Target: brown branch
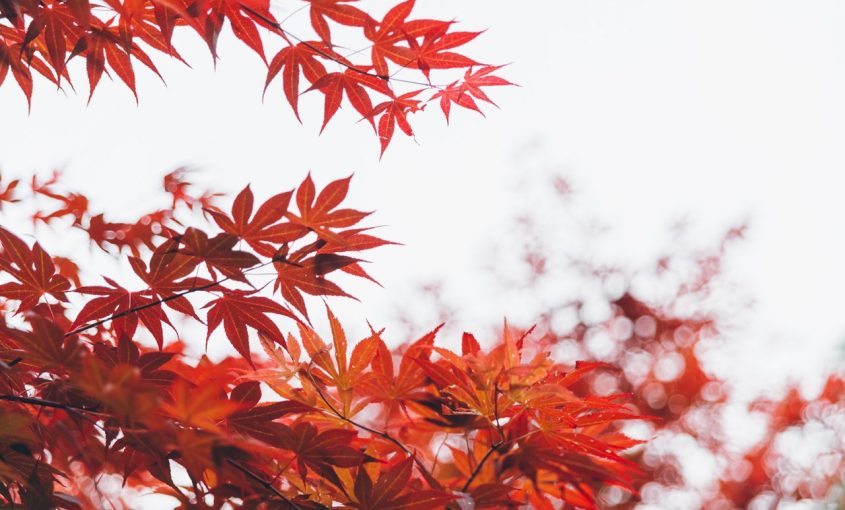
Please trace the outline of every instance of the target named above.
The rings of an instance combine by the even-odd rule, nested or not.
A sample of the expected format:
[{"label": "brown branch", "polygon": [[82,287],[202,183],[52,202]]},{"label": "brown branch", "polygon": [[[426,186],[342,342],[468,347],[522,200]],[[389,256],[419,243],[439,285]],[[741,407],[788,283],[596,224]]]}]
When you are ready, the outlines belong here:
[{"label": "brown branch", "polygon": [[90,408],[41,399],[40,398],[19,396],[15,395],[0,395],[0,400],[15,402],[63,410],[70,413],[81,412],[90,413],[99,415],[103,414],[94,409]]},{"label": "brown branch", "polygon": [[298,505],[286,496],[269,482],[242,465],[231,459],[227,459],[228,463],[256,482],[294,508],[298,510],[303,510]]}]

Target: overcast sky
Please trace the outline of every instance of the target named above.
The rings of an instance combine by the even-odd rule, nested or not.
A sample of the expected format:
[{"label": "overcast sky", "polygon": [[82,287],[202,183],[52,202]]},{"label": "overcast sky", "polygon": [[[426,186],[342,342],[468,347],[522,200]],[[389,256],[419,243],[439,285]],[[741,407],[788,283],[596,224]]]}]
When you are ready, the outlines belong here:
[{"label": "overcast sky", "polygon": [[[417,286],[440,280],[450,301],[462,305],[451,325],[457,330],[486,328],[503,317],[530,313],[521,294],[493,290],[484,268],[492,259],[490,245],[507,246],[508,226],[516,211],[532,207],[559,243],[583,243],[568,220],[556,225],[556,211],[542,197],[552,175],[561,174],[573,184],[576,212],[608,226],[597,256],[630,268],[645,265],[672,244],[672,226],[684,219],[691,227],[693,243],[706,246],[731,224],[749,222],[749,237],[729,256],[729,277],[756,303],[738,319],[742,327],[734,333],[732,359],[755,384],[813,373],[845,339],[842,292],[845,243],[843,185],[845,118],[845,12],[840,1],[712,0],[509,2],[505,1],[420,2],[414,14],[458,19],[463,29],[489,29],[468,48],[468,54],[488,63],[512,63],[501,74],[522,86],[492,91],[500,109],[488,108],[486,119],[472,112],[456,112],[448,129],[436,109],[415,116],[416,142],[398,133],[381,162],[375,136],[351,111],[342,111],[319,137],[322,106],[316,93],[302,97],[303,127],[296,122],[276,83],[262,104],[263,64],[227,34],[220,41],[221,59],[215,70],[203,42],[187,37],[182,52],[194,68],[159,60],[167,85],[139,68],[139,107],[124,86],[103,81],[88,107],[84,72],[76,74],[78,93],[56,93],[46,82],[37,83],[31,114],[10,77],[0,91],[0,169],[8,176],[65,168],[72,186],[93,196],[96,207],[106,211],[146,209],[164,173],[184,164],[199,169],[194,179],[225,191],[237,191],[250,181],[264,195],[294,187],[310,169],[319,185],[355,171],[350,204],[375,211],[383,236],[405,244],[372,253],[370,271],[385,286],[352,285],[361,303],[332,301],[351,331],[364,331],[364,319],[404,333],[398,318],[406,306],[411,316]],[[276,7],[282,16],[300,5],[284,2]],[[385,2],[361,2],[368,11],[379,12]]]}]

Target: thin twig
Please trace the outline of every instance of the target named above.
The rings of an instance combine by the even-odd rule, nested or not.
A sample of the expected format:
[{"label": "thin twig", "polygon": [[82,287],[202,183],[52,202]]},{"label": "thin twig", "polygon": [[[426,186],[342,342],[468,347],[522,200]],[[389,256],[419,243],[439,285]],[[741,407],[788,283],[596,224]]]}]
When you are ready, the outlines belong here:
[{"label": "thin twig", "polygon": [[297,510],[301,510],[303,509],[286,496],[269,482],[242,465],[231,459],[227,459],[228,463],[256,482],[263,486],[267,490],[272,493]]},{"label": "thin twig", "polygon": [[[189,294],[211,288],[230,280],[230,277],[225,277],[200,286],[193,287],[160,299],[122,311],[105,318],[84,325],[64,334],[65,337],[71,336],[96,327],[119,318],[150,308],[162,305],[162,304],[179,298]],[[298,266],[300,265],[286,260],[286,256],[277,256],[267,261],[251,267],[244,270],[243,273],[246,274],[266,266],[275,262],[283,261]]]},{"label": "thin twig", "polygon": [[70,413],[81,412],[90,413],[98,415],[103,415],[94,409],[51,401],[38,398],[13,395],[0,395],[0,400],[3,400],[22,403],[44,407],[63,410]]},{"label": "thin twig", "polygon": [[499,392],[498,381],[498,377],[497,375],[494,392],[494,410],[495,426],[500,437],[495,443],[491,444],[490,448],[481,459],[463,486],[460,492],[466,492],[470,485],[478,475],[487,460],[504,442],[505,438],[500,422],[498,406],[498,396]]},{"label": "thin twig", "polygon": [[[248,5],[241,4],[240,7],[254,16],[260,19],[265,23],[279,30],[282,34],[291,38],[313,51],[322,57],[332,61],[354,72],[386,81],[393,81],[441,90],[446,86],[438,85],[419,81],[403,79],[392,76],[387,76],[366,71],[344,61],[339,58],[304,40],[282,27],[281,24],[271,19],[252,9]],[[408,66],[402,66],[403,69]]]}]

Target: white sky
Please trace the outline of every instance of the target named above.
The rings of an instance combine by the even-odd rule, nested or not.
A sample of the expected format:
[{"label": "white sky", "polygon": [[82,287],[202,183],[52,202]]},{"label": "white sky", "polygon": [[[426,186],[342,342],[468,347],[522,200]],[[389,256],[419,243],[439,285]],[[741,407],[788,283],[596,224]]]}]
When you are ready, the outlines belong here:
[{"label": "white sky", "polygon": [[[216,71],[203,43],[187,37],[182,52],[194,69],[158,59],[168,86],[138,66],[140,107],[123,86],[103,80],[89,107],[83,68],[76,75],[78,94],[55,93],[46,82],[37,83],[31,115],[10,76],[0,91],[0,169],[9,176],[64,167],[73,186],[94,196],[96,206],[106,211],[147,209],[164,173],[182,164],[201,168],[195,179],[225,191],[237,191],[248,182],[263,196],[295,186],[310,169],[319,185],[354,171],[352,206],[378,210],[373,223],[386,225],[381,234],[404,245],[373,252],[369,269],[385,286],[351,285],[362,303],[331,301],[351,330],[364,331],[364,318],[398,332],[397,310],[412,309],[416,285],[435,279],[443,281],[451,301],[464,304],[453,327],[478,330],[526,310],[519,294],[492,290],[484,270],[491,243],[506,244],[507,220],[531,203],[546,207],[538,191],[554,171],[574,182],[580,211],[612,227],[602,242],[603,257],[633,268],[648,263],[671,242],[670,227],[684,217],[700,232],[703,246],[729,225],[749,220],[749,239],[730,257],[730,276],[757,304],[741,316],[742,329],[734,333],[730,363],[756,386],[817,372],[843,340],[842,298],[845,203],[842,199],[845,125],[845,13],[839,1],[718,0],[505,2],[506,1],[420,2],[414,14],[459,19],[464,29],[489,29],[466,52],[484,62],[513,64],[501,73],[522,86],[492,92],[502,110],[487,109],[487,119],[470,112],[456,112],[448,129],[436,107],[414,118],[418,145],[399,134],[380,163],[376,138],[350,111],[341,112],[319,137],[322,107],[317,93],[302,97],[303,127],[297,124],[276,82],[262,105],[263,64],[228,36],[222,36]],[[559,242],[583,242],[564,225],[545,217]],[[367,10],[378,12],[386,2],[361,2]],[[300,5],[284,3],[277,8],[281,16]]]}]

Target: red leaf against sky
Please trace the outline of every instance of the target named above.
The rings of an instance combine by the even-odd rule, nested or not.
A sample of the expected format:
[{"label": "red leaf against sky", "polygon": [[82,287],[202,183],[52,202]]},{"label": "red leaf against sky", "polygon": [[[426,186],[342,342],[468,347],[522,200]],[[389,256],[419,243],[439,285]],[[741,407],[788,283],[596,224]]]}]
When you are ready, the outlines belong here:
[{"label": "red leaf against sky", "polygon": [[[391,7],[380,21],[347,0],[309,0],[310,34],[294,34],[287,19],[277,21],[268,0],[169,0],[163,3],[151,0],[105,0],[99,4],[84,0],[49,0],[42,2],[3,0],[0,4],[0,85],[10,72],[29,101],[33,90],[32,68],[60,89],[65,85],[72,87],[69,63],[76,59],[85,59],[90,101],[104,73],[125,85],[138,101],[135,63],[140,63],[161,78],[156,62],[147,52],[152,48],[159,54],[184,62],[176,47],[183,43],[183,38],[172,38],[176,32],[193,32],[206,43],[214,60],[218,59],[217,40],[228,26],[237,40],[256,54],[267,66],[265,91],[278,74],[282,74],[282,90],[296,117],[300,118],[298,100],[302,77],[325,94],[323,130],[343,101],[344,93],[353,108],[373,125],[372,105],[406,94],[409,85],[437,91],[442,88],[432,83],[431,74],[434,70],[471,69],[479,63],[459,51],[478,36],[480,32],[450,31],[456,22],[431,19],[410,19],[415,0],[404,1]],[[264,47],[269,42],[276,43],[275,53],[268,63]],[[350,38],[341,45],[332,39],[333,31]],[[395,76],[402,69],[420,77]],[[326,63],[337,68],[336,72],[328,73]],[[462,105],[469,105],[469,100],[456,96]],[[347,50],[356,47],[366,48],[359,51]]]},{"label": "red leaf against sky", "polygon": [[381,154],[383,155],[393,136],[396,124],[407,136],[413,136],[413,131],[407,119],[407,114],[419,111],[424,107],[420,100],[412,99],[422,91],[417,90],[402,95],[391,100],[381,103],[374,108],[370,115],[373,119],[376,115],[381,115],[378,124],[378,131],[381,147]]},{"label": "red leaf against sky", "polygon": [[245,283],[247,282],[244,270],[256,265],[261,261],[249,252],[233,249],[238,242],[238,237],[230,234],[222,233],[216,235],[210,239],[206,233],[198,229],[188,228],[178,239],[181,245],[179,253],[196,258],[205,263],[212,278],[216,279],[216,271],[231,279]]},{"label": "red leaf against sky", "polygon": [[30,249],[20,238],[0,226],[0,246],[2,250],[0,254],[0,270],[10,275],[16,281],[0,284],[0,296],[8,299],[20,301],[17,310],[21,312],[32,309],[45,294],[49,295],[60,301],[67,301],[64,292],[70,288],[70,284],[66,278],[57,274],[52,260],[36,241]]},{"label": "red leaf against sky", "polygon": [[469,68],[480,64],[465,56],[446,50],[467,44],[478,36],[482,32],[456,32],[448,33],[449,25],[443,24],[433,28],[424,34],[422,42],[418,44],[415,37],[406,37],[410,47],[408,66],[420,69],[428,80],[431,69]]},{"label": "red leaf against sky", "polygon": [[301,122],[298,110],[299,84],[300,72],[311,83],[315,82],[326,73],[324,65],[316,58],[318,54],[315,50],[316,46],[310,43],[300,43],[295,45],[284,47],[274,56],[269,65],[264,89],[265,93],[269,85],[280,71],[282,74],[282,82],[284,94],[296,117]]},{"label": "red leaf against sky", "polygon": [[324,116],[321,132],[340,107],[344,93],[354,109],[373,125],[372,114],[373,106],[369,95],[364,87],[389,95],[390,91],[385,81],[360,71],[347,68],[344,72],[328,73],[314,82],[309,90],[315,89],[321,91],[325,95]]},{"label": "red leaf against sky", "polygon": [[277,275],[273,290],[280,290],[284,299],[293,305],[303,316],[307,317],[307,310],[301,292],[312,295],[341,296],[351,297],[334,283],[325,278],[326,274],[356,263],[360,259],[334,254],[325,254],[319,253],[303,260],[280,260],[273,262]]},{"label": "red leaf against sky", "polygon": [[109,318],[117,314],[125,313],[132,309],[138,310],[110,320],[110,326],[118,337],[125,335],[132,338],[137,328],[139,320],[150,332],[161,349],[163,345],[163,332],[162,323],[174,328],[161,306],[153,305],[156,301],[150,297],[147,291],[131,292],[127,290],[108,278],[104,278],[109,287],[101,286],[85,286],[75,290],[81,294],[99,296],[88,301],[80,311],[69,329],[74,330],[89,323]]},{"label": "red leaf against sky", "polygon": [[156,248],[150,257],[149,268],[142,259],[135,257],[129,259],[130,265],[137,276],[147,284],[152,297],[164,300],[169,307],[184,314],[196,318],[196,314],[191,304],[184,296],[175,296],[179,293],[198,286],[205,282],[189,276],[193,273],[199,262],[197,258],[183,254],[177,251],[178,243],[172,240],[167,240]]},{"label": "red leaf against sky", "polygon": [[350,227],[356,224],[371,213],[348,209],[336,209],[347,195],[351,176],[331,182],[317,195],[314,183],[309,174],[298,188],[296,194],[296,202],[299,213],[299,217],[289,212],[287,216],[293,222],[306,227],[328,242],[342,243],[342,238],[334,234],[331,229]]},{"label": "red leaf against sky", "polygon": [[215,210],[206,210],[223,231],[245,241],[259,254],[270,257],[274,256],[277,249],[274,245],[284,244],[301,237],[306,231],[303,227],[288,222],[278,223],[285,216],[292,193],[288,192],[278,194],[271,197],[264,202],[253,215],[254,196],[248,185],[238,194],[233,203],[230,216]]},{"label": "red leaf against sky", "polygon": [[478,99],[495,105],[480,87],[493,86],[514,85],[506,80],[490,74],[504,66],[482,66],[473,73],[471,68],[467,70],[462,81],[453,82],[433,95],[431,99],[439,99],[440,106],[448,123],[452,103],[464,108],[476,111],[484,116],[474,99]]},{"label": "red leaf against sky", "polygon": [[249,346],[249,337],[247,327],[252,328],[281,345],[285,344],[284,337],[274,322],[269,318],[267,314],[277,314],[297,320],[295,316],[290,310],[278,303],[266,297],[254,295],[256,293],[236,290],[229,290],[222,296],[208,303],[204,308],[209,308],[207,315],[208,324],[206,341],[222,322],[227,338],[240,355],[252,364]]},{"label": "red leaf against sky", "polygon": [[323,42],[331,45],[331,35],[329,26],[326,17],[342,25],[351,26],[362,27],[374,21],[367,13],[349,4],[349,3],[357,0],[308,0],[310,4],[310,16],[312,27]]}]

